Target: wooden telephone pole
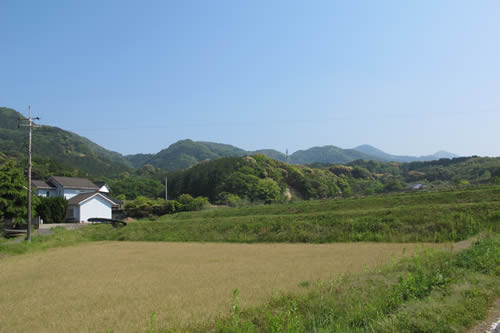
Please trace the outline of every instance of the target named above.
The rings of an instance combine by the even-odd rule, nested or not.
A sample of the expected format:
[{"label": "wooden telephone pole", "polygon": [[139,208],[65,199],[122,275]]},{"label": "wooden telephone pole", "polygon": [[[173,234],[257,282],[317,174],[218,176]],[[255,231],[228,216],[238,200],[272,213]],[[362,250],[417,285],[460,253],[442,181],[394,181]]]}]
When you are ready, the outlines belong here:
[{"label": "wooden telephone pole", "polygon": [[[28,191],[28,205],[27,228],[27,234],[26,241],[31,243],[31,226],[32,222],[31,205],[32,205],[31,200],[31,180],[32,158],[32,129],[38,126],[33,123],[33,120],[39,120],[39,117],[31,118],[31,105],[28,106],[29,113],[27,121],[27,124],[19,125],[28,128]],[[25,119],[21,119],[19,120],[26,121]]]}]

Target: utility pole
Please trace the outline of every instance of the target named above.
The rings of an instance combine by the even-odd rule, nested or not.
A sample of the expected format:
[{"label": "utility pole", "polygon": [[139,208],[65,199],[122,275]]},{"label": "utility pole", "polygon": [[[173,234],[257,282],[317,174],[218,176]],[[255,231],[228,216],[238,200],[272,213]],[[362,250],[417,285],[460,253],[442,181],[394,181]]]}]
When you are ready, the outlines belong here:
[{"label": "utility pole", "polygon": [[[31,116],[31,105],[28,106],[29,114],[27,121],[28,123],[24,125],[19,125],[24,127],[28,127],[28,191],[28,207],[27,228],[27,232],[26,241],[31,243],[31,226],[32,222],[31,211],[31,180],[32,158],[32,129],[39,126],[33,124],[33,120],[39,120],[39,117],[33,118]],[[25,121],[23,118],[19,120]]]}]

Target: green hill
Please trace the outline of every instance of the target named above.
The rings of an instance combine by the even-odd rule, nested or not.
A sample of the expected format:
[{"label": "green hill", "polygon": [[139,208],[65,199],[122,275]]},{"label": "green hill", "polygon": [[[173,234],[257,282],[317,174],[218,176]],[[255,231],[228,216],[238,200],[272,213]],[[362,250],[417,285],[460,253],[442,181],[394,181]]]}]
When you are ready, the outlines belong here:
[{"label": "green hill", "polygon": [[343,164],[351,162],[358,159],[371,160],[380,160],[379,158],[351,149],[344,149],[331,145],[320,147],[315,147],[305,150],[300,150],[292,154],[290,158],[291,163],[298,164],[322,163],[339,164]]},{"label": "green hill", "polygon": [[[207,142],[197,142],[188,139],[177,142],[162,150],[159,153],[152,155],[149,159],[145,160],[145,164],[150,164],[156,167],[169,171],[186,169],[199,162],[207,160],[215,160],[222,157],[235,156],[242,156],[247,154],[247,152],[243,150],[230,145]],[[130,161],[137,159],[137,155],[128,155],[126,158]],[[141,165],[136,164],[135,167],[140,167]]]},{"label": "green hill", "polygon": [[198,164],[188,169],[169,175],[168,189],[170,194],[174,199],[181,194],[186,193],[196,196],[203,196],[208,197],[210,201],[231,204],[231,201],[242,199],[251,202],[262,202],[269,203],[289,200],[294,196],[301,199],[322,198],[331,198],[351,194],[350,186],[344,177],[340,177],[327,169],[312,169],[306,166],[292,165],[269,158],[262,154],[252,155],[254,156],[221,158],[213,161]]},{"label": "green hill", "polygon": [[224,157],[239,157],[247,155],[263,154],[271,158],[281,161],[286,161],[286,155],[278,151],[271,149],[265,149],[254,151],[247,151],[231,145],[201,141],[193,141],[188,139],[178,141],[167,148],[162,150],[156,154],[140,154],[128,155],[124,157],[134,166],[138,168],[148,164],[169,171],[181,170],[186,169],[200,162],[215,160]]},{"label": "green hill", "polygon": [[[53,160],[69,168],[75,169],[90,176],[109,176],[116,175],[130,168],[131,164],[121,154],[107,150],[89,140],[74,133],[50,126],[43,126],[33,131],[32,147],[34,159],[40,158]],[[0,151],[5,155],[22,159],[26,156],[28,136],[26,128],[18,128],[19,119],[26,119],[21,114],[12,109],[2,107],[0,110]]]}]

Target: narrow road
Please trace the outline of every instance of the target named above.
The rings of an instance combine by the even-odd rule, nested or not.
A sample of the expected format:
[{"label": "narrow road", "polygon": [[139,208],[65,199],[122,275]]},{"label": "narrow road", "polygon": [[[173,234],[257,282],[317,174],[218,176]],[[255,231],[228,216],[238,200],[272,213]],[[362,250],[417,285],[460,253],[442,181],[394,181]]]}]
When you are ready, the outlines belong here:
[{"label": "narrow road", "polygon": [[[62,227],[68,230],[73,230],[78,229],[88,224],[84,223],[62,223],[60,224],[44,224],[40,225],[39,229],[34,230],[33,234],[32,232],[32,237],[36,237],[40,235],[49,235],[52,233],[51,229],[57,227]],[[23,236],[7,242],[9,244],[21,243],[25,240],[25,236]]]}]

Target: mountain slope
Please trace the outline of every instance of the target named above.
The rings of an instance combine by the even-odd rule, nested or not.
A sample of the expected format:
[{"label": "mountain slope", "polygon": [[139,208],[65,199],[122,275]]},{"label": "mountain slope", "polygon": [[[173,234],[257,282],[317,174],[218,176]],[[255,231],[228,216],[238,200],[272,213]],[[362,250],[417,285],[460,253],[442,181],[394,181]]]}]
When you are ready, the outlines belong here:
[{"label": "mountain slope", "polygon": [[300,150],[292,154],[290,158],[291,163],[298,164],[323,163],[334,163],[341,164],[350,162],[359,159],[379,159],[355,150],[349,149],[344,149],[331,145],[320,147],[315,147],[305,150]]},{"label": "mountain slope", "polygon": [[251,152],[250,151],[250,155],[261,154],[265,155],[270,158],[280,161],[285,162],[287,162],[287,156],[281,152],[271,149],[262,149]]},{"label": "mountain slope", "polygon": [[366,144],[353,148],[355,150],[371,156],[375,157],[380,160],[402,162],[409,163],[407,162],[422,161],[426,161],[437,160],[441,158],[454,158],[459,156],[445,151],[439,151],[434,154],[416,157],[417,156],[401,156],[389,154],[382,151],[372,146]]},{"label": "mountain slope", "polygon": [[[158,153],[153,155],[147,162],[149,164],[169,171],[185,169],[199,162],[207,160],[214,160],[223,157],[243,156],[249,153],[243,150],[230,145],[207,142],[197,142],[187,139],[176,142]],[[133,158],[129,156],[128,159]]]},{"label": "mountain slope", "polygon": [[388,154],[374,147],[367,145],[360,146],[353,149],[344,149],[331,145],[319,147],[313,147],[306,150],[300,150],[292,154],[288,157],[284,154],[278,151],[271,149],[264,149],[253,151],[247,151],[230,145],[210,142],[198,141],[194,141],[187,139],[177,142],[162,150],[156,154],[143,154],[127,155],[126,158],[134,167],[139,168],[147,164],[170,171],[186,169],[202,161],[213,160],[224,157],[238,157],[248,155],[262,154],[279,161],[295,164],[311,164],[315,163],[332,164],[345,164],[360,159],[366,160],[406,162],[434,160],[447,156],[456,156],[446,152],[440,152],[433,155],[419,157],[407,156],[399,156]]},{"label": "mountain slope", "polygon": [[[34,157],[38,156],[51,159],[68,166],[81,171],[91,176],[115,175],[128,169],[131,165],[121,154],[107,150],[91,141],[74,133],[50,126],[43,126],[33,131],[32,148]],[[18,128],[19,119],[26,119],[21,114],[12,109],[2,107],[0,110],[0,151],[9,156],[16,157],[23,157],[27,148],[28,137],[26,128]]]}]

